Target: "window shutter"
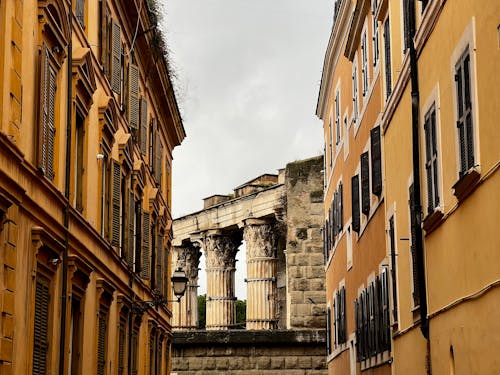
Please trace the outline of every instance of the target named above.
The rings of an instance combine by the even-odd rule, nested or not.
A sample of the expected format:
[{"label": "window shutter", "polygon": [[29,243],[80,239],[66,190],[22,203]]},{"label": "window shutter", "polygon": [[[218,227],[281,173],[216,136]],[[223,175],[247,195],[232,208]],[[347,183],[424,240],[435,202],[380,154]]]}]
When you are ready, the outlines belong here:
[{"label": "window shutter", "polygon": [[331,204],[332,220],[331,224],[332,226],[332,244],[336,243],[335,242],[335,238],[337,233],[337,212],[336,208],[337,202],[337,192],[335,191],[333,195],[333,199]]},{"label": "window shutter", "polygon": [[37,274],[35,292],[35,303],[34,326],[34,336],[33,359],[33,375],[45,375],[47,372],[48,337],[49,307],[50,298],[49,289],[49,280]]},{"label": "window shutter", "polygon": [[135,273],[140,273],[142,266],[142,202],[137,200],[135,210],[135,263],[134,267]]},{"label": "window shutter", "polygon": [[366,152],[361,155],[361,186],[362,206],[361,208],[364,215],[368,216],[370,211],[370,197],[369,174],[369,159],[368,152]]},{"label": "window shutter", "polygon": [[106,355],[106,314],[100,310],[98,318],[98,334],[97,357],[97,375],[105,375]]},{"label": "window shutter", "polygon": [[352,207],[352,224],[353,230],[359,233],[360,229],[360,215],[359,192],[359,177],[360,176],[356,175],[351,178],[351,187],[352,195],[351,193]]},{"label": "window shutter", "polygon": [[332,353],[331,344],[332,335],[331,328],[331,310],[329,306],[327,309],[327,320],[326,324],[327,342],[327,355],[331,354]]},{"label": "window shutter", "polygon": [[135,198],[134,193],[130,190],[129,196],[128,219],[129,230],[128,237],[127,263],[130,268],[133,267],[134,251],[135,237],[134,239],[135,231],[135,225],[134,221],[135,213]]},{"label": "window shutter", "polygon": [[56,73],[53,67],[49,65],[48,99],[48,117],[47,121],[48,129],[47,152],[47,163],[46,168],[47,172],[47,176],[50,180],[54,180],[54,165],[55,131],[56,133],[55,124],[55,106],[56,84]]},{"label": "window shutter", "polygon": [[395,324],[398,321],[397,310],[397,299],[396,266],[397,268],[396,261],[395,236],[394,219],[393,215],[389,220],[389,230],[390,244],[391,266],[391,284],[392,288],[393,308],[393,320]]},{"label": "window shutter", "polygon": [[111,48],[111,88],[115,93],[120,94],[121,88],[121,36],[120,38],[121,29],[118,23],[114,22],[112,23]]},{"label": "window shutter", "polygon": [[145,98],[141,98],[141,106],[140,127],[140,147],[141,153],[144,157],[145,156],[147,151],[147,132],[148,128],[147,119],[147,108],[148,104],[146,99]]},{"label": "window shutter", "polygon": [[100,62],[108,79],[109,79],[109,37],[108,33],[109,23],[109,13],[106,0],[100,0]]},{"label": "window shutter", "polygon": [[370,136],[371,144],[371,152],[372,174],[372,193],[378,196],[382,193],[382,179],[381,146],[381,140],[380,125],[371,130],[371,138]]},{"label": "window shutter", "polygon": [[410,213],[411,247],[412,268],[413,276],[413,302],[415,307],[419,306],[420,297],[419,296],[419,288],[417,266],[416,241],[416,216],[414,202],[414,188],[413,183],[409,189],[409,199]]},{"label": "window shutter", "polygon": [[125,365],[125,343],[126,335],[125,322],[121,320],[120,319],[119,332],[119,338],[118,359],[118,374],[121,375],[124,373]]},{"label": "window shutter", "polygon": [[356,353],[357,361],[361,361],[361,324],[360,303],[358,298],[354,302],[355,319],[356,331],[355,330],[356,336]]},{"label": "window shutter", "polygon": [[345,293],[345,287],[342,287],[341,291],[340,292],[340,313],[341,315],[340,320],[341,324],[340,325],[341,329],[340,342],[342,343],[346,343],[346,314]]},{"label": "window shutter", "polygon": [[338,233],[341,233],[343,229],[343,193],[342,191],[343,189],[341,181],[338,188],[337,201],[337,206],[338,218],[337,222],[338,224]]},{"label": "window shutter", "polygon": [[119,163],[112,159],[112,168],[111,199],[112,205],[111,209],[112,213],[111,224],[111,245],[115,247],[120,247],[120,228],[121,220],[120,216],[121,210],[121,167]]},{"label": "window shutter", "polygon": [[158,131],[156,132],[156,136],[155,143],[156,141],[155,154],[155,160],[154,173],[157,185],[157,186],[161,187],[162,167],[162,151],[163,153],[162,146],[160,136],[160,132]]},{"label": "window shutter", "polygon": [[375,280],[373,291],[374,293],[373,302],[374,300],[374,338],[375,343],[374,347],[375,353],[379,353],[380,351],[382,341],[381,332],[380,327],[381,329],[381,320],[382,316],[381,312],[380,291],[381,293],[380,286],[380,278],[378,275]]},{"label": "window shutter", "polygon": [[76,17],[78,21],[78,22],[84,29],[85,25],[84,15],[85,1],[83,0],[76,0],[75,9]]},{"label": "window shutter", "polygon": [[130,128],[137,130],[139,126],[139,73],[138,66],[133,64],[129,64],[129,68],[128,83],[129,84],[128,91],[128,119]]},{"label": "window shutter", "polygon": [[149,213],[143,212],[142,240],[142,278],[146,280],[150,279],[150,251],[151,253],[150,244],[150,218]]},{"label": "window shutter", "polygon": [[385,74],[386,94],[386,98],[388,98],[392,91],[391,84],[392,86],[391,65],[390,39],[390,29],[389,18],[387,18],[384,23],[384,39],[385,61]]},{"label": "window shutter", "polygon": [[431,147],[431,132],[430,115],[426,115],[424,123],[425,146],[426,152],[426,163],[425,163],[427,183],[427,199],[428,207],[427,209],[430,214],[434,208],[432,185],[433,187],[432,176],[432,159],[431,152],[432,154]]},{"label": "window shutter", "polygon": [[[164,285],[163,289],[163,293],[165,297],[167,297],[169,292],[170,279],[169,276],[169,251],[167,246],[163,246],[163,285]],[[189,280],[188,282],[188,289],[189,287]]]},{"label": "window shutter", "polygon": [[163,238],[160,233],[157,234],[157,238],[156,245],[157,243],[156,258],[156,274],[155,287],[160,290],[160,293],[163,294],[162,275],[162,267],[163,261],[162,263],[163,247]]}]

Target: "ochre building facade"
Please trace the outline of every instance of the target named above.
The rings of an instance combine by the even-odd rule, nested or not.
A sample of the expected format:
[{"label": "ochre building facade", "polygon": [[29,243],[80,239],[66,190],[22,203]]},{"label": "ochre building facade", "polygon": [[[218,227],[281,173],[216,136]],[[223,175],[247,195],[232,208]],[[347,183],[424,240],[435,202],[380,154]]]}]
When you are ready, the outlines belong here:
[{"label": "ochre building facade", "polygon": [[0,301],[0,374],[165,374],[170,370],[171,303],[151,308],[147,301],[163,301],[170,299],[171,183],[172,150],[185,136],[171,81],[156,11],[147,1],[134,2],[86,0],[0,1],[0,4]]},{"label": "ochre building facade", "polygon": [[498,90],[500,39],[498,24],[500,5],[490,1],[447,1],[443,0],[361,1],[338,0],[334,2],[333,28],[326,54],[316,114],[323,120],[325,143],[325,223],[324,232],[329,340],[328,351],[329,373],[462,374],[497,374],[500,370],[500,363],[494,352],[498,344],[498,324],[500,272],[499,259],[500,236],[497,232],[500,153],[498,146],[500,131],[495,121],[499,117]]}]

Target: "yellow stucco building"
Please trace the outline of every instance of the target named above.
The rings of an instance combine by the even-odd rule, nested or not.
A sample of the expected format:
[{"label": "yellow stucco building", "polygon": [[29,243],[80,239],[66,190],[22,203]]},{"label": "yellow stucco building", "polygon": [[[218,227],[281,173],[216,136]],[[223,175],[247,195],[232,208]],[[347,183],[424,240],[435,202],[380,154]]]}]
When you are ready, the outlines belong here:
[{"label": "yellow stucco building", "polygon": [[166,374],[170,361],[171,303],[163,303],[173,297],[170,282],[171,198],[172,151],[185,136],[171,81],[155,8],[150,1],[48,0],[0,1],[0,339],[0,374]]},{"label": "yellow stucco building", "polygon": [[[341,97],[350,99],[344,108],[349,125],[358,104],[351,88],[344,91],[343,83],[350,78],[364,90],[365,70],[363,61],[364,29],[368,34],[368,62],[376,56],[375,41],[379,43],[380,70],[367,66],[369,102],[374,101],[372,113],[369,108],[361,112],[361,130],[365,121],[368,128],[380,126],[383,185],[380,206],[384,212],[379,224],[375,215],[366,226],[374,231],[369,244],[363,246],[363,234],[345,238],[360,203],[348,198],[343,211],[345,225],[332,243],[332,231],[325,230],[327,286],[332,318],[328,328],[332,333],[329,367],[330,373],[457,374],[496,374],[500,372],[500,361],[496,353],[500,338],[500,325],[497,317],[500,311],[500,235],[496,229],[500,214],[500,129],[497,123],[500,116],[500,2],[456,0],[346,1],[335,1],[333,29],[325,59],[317,113],[324,122],[327,164],[331,141],[329,112],[335,120],[336,86],[342,81]],[[386,326],[370,325],[378,306],[369,302],[361,317],[354,312],[364,292],[359,282],[349,286],[350,272],[369,279],[370,269],[355,268],[357,262],[371,266],[371,274],[386,272],[388,301],[390,337],[387,353],[378,353],[378,342],[384,342]],[[335,192],[328,184],[356,174],[349,162],[358,142],[367,149],[363,132],[353,133],[344,144],[344,158],[331,158],[333,166],[326,165],[325,219],[330,222],[329,208],[335,200]],[[347,313],[347,338],[337,349],[338,319]],[[345,281],[346,307],[337,304],[335,291]],[[368,352],[368,363],[363,341],[373,336],[376,349]],[[348,182],[344,191],[353,194]],[[363,335],[368,319],[368,336]],[[352,269],[346,259],[352,258]],[[360,249],[359,262],[355,256]]]}]

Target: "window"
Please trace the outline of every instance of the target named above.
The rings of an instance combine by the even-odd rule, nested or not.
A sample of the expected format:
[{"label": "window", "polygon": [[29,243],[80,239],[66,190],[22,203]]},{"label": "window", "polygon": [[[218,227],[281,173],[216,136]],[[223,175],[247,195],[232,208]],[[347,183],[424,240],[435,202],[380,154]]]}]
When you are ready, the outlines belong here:
[{"label": "window", "polygon": [[147,118],[148,103],[145,98],[141,98],[140,111],[140,136],[139,138],[141,154],[145,157],[147,152],[147,142],[148,122],[147,124],[148,116]]},{"label": "window", "polygon": [[410,245],[412,273],[413,291],[412,295],[413,299],[413,304],[414,308],[419,307],[420,303],[420,294],[419,287],[418,268],[416,246],[416,228],[417,222],[415,206],[414,185],[412,184],[409,189],[409,196],[410,218],[410,225],[411,241]]},{"label": "window", "polygon": [[397,292],[397,280],[396,275],[397,269],[397,265],[396,258],[397,260],[396,248],[395,233],[394,220],[394,216],[391,216],[389,220],[389,240],[391,263],[391,273],[392,297],[393,303],[392,308],[393,318],[393,322],[396,323],[398,322],[398,315]]},{"label": "window", "polygon": [[380,58],[379,55],[379,47],[378,26],[378,22],[376,18],[376,14],[378,6],[378,0],[373,0],[372,3],[372,24],[373,38],[372,36],[373,44],[373,57],[374,61],[372,65],[377,66]]},{"label": "window", "polygon": [[340,94],[339,89],[337,89],[335,95],[335,115],[336,135],[336,145],[339,145],[341,138],[341,132],[340,111]]},{"label": "window", "polygon": [[138,360],[139,338],[139,332],[140,328],[141,320],[140,318],[136,318],[132,329],[131,344],[130,350],[131,352],[131,371],[132,375],[137,375],[138,373]]},{"label": "window", "polygon": [[135,248],[136,244],[136,216],[135,212],[136,202],[135,196],[131,185],[131,187],[128,193],[128,199],[127,222],[127,231],[128,229],[127,246],[126,259],[128,267],[132,269],[134,263],[134,259],[136,250]]},{"label": "window", "polygon": [[362,79],[362,93],[363,97],[365,96],[368,90],[368,53],[367,48],[368,50],[367,41],[367,33],[365,29],[361,37],[361,57]]},{"label": "window", "polygon": [[121,215],[122,211],[122,178],[121,165],[113,159],[111,159],[111,205],[110,209],[111,213],[110,226],[111,245],[118,249],[120,249],[122,245],[122,219]]},{"label": "window", "polygon": [[81,373],[82,346],[83,322],[83,307],[81,297],[73,295],[71,302],[71,314],[70,327],[71,339],[70,343],[71,371],[72,374],[77,374]]},{"label": "window", "polygon": [[335,347],[346,343],[347,341],[346,313],[345,288],[346,287],[342,287],[335,295],[334,302],[334,313],[335,341]]},{"label": "window", "polygon": [[335,23],[335,22],[338,17],[340,9],[341,3],[342,5],[342,0],[334,0],[334,10],[333,19],[333,23]]},{"label": "window", "polygon": [[467,50],[463,53],[455,67],[455,75],[457,99],[457,123],[459,144],[460,156],[460,164],[459,177],[464,176],[469,169],[473,168],[475,164],[474,145],[471,88],[470,65],[470,59],[469,50],[467,46]]},{"label": "window", "polygon": [[351,180],[351,188],[352,192],[351,196],[352,200],[352,227],[354,231],[359,233],[360,229],[360,213],[359,190],[359,175],[354,175]]},{"label": "window", "polygon": [[103,306],[99,309],[98,318],[98,327],[97,360],[97,375],[104,375],[106,367],[106,357],[107,347],[106,343],[107,339],[108,314],[107,311]]},{"label": "window", "polygon": [[358,361],[364,361],[372,357],[391,349],[390,334],[389,309],[387,271],[384,269],[378,277],[365,289],[355,301],[356,345]]},{"label": "window", "polygon": [[402,0],[403,22],[403,44],[404,42],[403,49],[403,53],[407,53],[406,52],[410,45],[409,27],[410,25],[409,4],[409,0]]},{"label": "window", "polygon": [[121,33],[121,29],[117,22],[112,22],[111,30],[110,55],[110,63],[109,76],[111,84],[112,91],[118,94],[121,94],[122,86],[122,68]]},{"label": "window", "polygon": [[353,120],[356,124],[358,117],[358,86],[357,67],[356,60],[354,60],[353,65],[352,84],[353,82]]},{"label": "window", "polygon": [[330,114],[329,121],[329,160],[330,170],[333,166],[333,131],[332,118]]},{"label": "window", "polygon": [[74,176],[75,192],[75,205],[77,209],[81,212],[83,209],[83,176],[85,172],[84,167],[84,140],[85,130],[84,126],[85,120],[81,113],[78,110],[76,113],[76,123],[75,142],[76,146],[74,171],[75,170]]},{"label": "window", "polygon": [[369,157],[368,152],[364,152],[360,157],[361,171],[361,210],[364,215],[368,216],[370,212],[370,195],[369,172]]},{"label": "window", "polygon": [[108,158],[107,154],[102,154],[101,165],[101,235],[106,238],[109,238],[109,218],[110,182],[110,172]]},{"label": "window", "polygon": [[133,133],[139,129],[139,118],[140,105],[139,98],[139,70],[136,64],[129,63],[128,82],[128,117],[129,127],[134,131],[130,131]]},{"label": "window", "polygon": [[390,35],[390,31],[389,16],[384,23],[384,32],[383,30],[384,38],[384,43],[385,75],[385,90],[386,98],[388,98],[392,91],[391,59]]},{"label": "window", "polygon": [[382,174],[381,151],[381,141],[380,126],[376,126],[376,127],[372,129],[370,133],[371,151],[372,190],[372,193],[375,195],[380,196],[382,189]]},{"label": "window", "polygon": [[151,256],[150,255],[151,250],[150,245],[150,238],[151,234],[150,225],[150,216],[148,212],[143,212],[142,224],[142,262],[141,277],[146,280],[150,280],[150,260]]},{"label": "window", "polygon": [[41,113],[40,113],[38,162],[40,168],[44,175],[50,180],[54,180],[54,161],[56,126],[55,127],[56,107],[55,105],[57,85],[56,87],[57,73],[56,64],[54,58],[47,45],[42,45],[41,64],[41,70],[42,74],[40,88],[40,103]]},{"label": "window", "polygon": [[118,375],[124,375],[126,359],[127,337],[127,319],[126,315],[122,314],[121,313],[120,317],[118,333]]},{"label": "window", "polygon": [[76,18],[81,27],[85,29],[85,0],[76,0],[75,5],[75,10]]},{"label": "window", "polygon": [[426,114],[424,118],[425,147],[426,151],[426,161],[425,161],[427,189],[427,197],[428,213],[433,212],[436,207],[438,207],[440,202],[438,184],[438,168],[437,147],[436,116],[435,105],[433,104],[430,110]]},{"label": "window", "polygon": [[329,306],[327,308],[326,326],[327,340],[326,338],[327,344],[327,355],[330,355],[332,352],[332,347],[331,343],[332,339],[331,320],[331,310]]},{"label": "window", "polygon": [[49,337],[49,311],[51,294],[50,293],[50,279],[37,272],[35,290],[35,302],[34,325],[33,367],[33,375],[45,375],[47,372]]}]

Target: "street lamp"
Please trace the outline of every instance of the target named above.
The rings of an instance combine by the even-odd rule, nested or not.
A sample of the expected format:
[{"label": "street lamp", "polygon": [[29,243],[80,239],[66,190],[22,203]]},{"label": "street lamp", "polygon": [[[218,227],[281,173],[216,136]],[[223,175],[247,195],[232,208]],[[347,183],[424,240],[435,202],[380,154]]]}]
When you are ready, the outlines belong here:
[{"label": "street lamp", "polygon": [[171,278],[173,289],[174,295],[178,298],[173,300],[169,300],[164,296],[160,295],[158,291],[153,291],[153,300],[149,301],[138,301],[134,302],[133,310],[138,313],[143,313],[154,307],[163,306],[170,302],[175,302],[179,303],[181,299],[185,293],[187,286],[188,279],[183,269],[179,267],[174,272]]}]

